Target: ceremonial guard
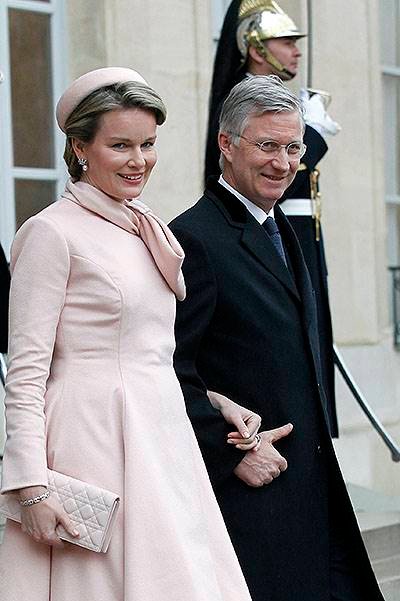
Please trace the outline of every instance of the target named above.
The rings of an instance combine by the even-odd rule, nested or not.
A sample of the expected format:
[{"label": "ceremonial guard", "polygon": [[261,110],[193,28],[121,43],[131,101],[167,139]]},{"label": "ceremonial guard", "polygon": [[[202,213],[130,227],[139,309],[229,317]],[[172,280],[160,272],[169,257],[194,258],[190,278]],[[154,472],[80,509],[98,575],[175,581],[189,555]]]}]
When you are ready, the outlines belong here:
[{"label": "ceremonial guard", "polygon": [[[296,76],[301,55],[296,42],[307,35],[301,32],[291,18],[272,0],[233,0],[227,12],[221,32],[215,60],[210,98],[205,167],[205,177],[219,174],[219,150],[217,140],[219,117],[223,102],[233,86],[247,76],[276,74],[284,81],[289,81]],[[325,112],[330,99],[329,93],[311,90],[301,90],[300,95],[304,105],[306,126],[304,139],[307,149],[303,157],[295,179],[280,201],[280,206],[288,218],[298,237],[311,278],[317,302],[319,329],[319,336],[323,381],[328,401],[331,432],[332,436],[338,436],[338,429],[335,402],[332,328],[328,294],[327,271],[321,225],[321,199],[318,186],[319,174],[319,163],[327,151],[326,135],[335,135],[341,128]]]}]

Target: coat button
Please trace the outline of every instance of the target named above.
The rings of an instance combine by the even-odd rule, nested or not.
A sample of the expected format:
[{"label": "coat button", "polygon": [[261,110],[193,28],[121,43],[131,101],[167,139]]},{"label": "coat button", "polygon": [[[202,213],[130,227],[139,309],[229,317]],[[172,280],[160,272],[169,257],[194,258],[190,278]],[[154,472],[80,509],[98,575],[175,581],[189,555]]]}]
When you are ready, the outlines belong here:
[{"label": "coat button", "polygon": [[320,456],[322,453],[322,449],[321,445],[317,445],[317,452]]}]

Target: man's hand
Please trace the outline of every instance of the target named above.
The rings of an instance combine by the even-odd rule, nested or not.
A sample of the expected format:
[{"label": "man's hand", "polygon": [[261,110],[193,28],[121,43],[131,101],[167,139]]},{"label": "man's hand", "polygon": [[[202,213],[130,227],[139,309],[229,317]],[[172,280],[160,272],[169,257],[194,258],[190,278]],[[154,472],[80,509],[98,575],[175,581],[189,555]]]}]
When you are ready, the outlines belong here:
[{"label": "man's hand", "polygon": [[234,471],[235,475],[248,485],[254,487],[260,487],[271,482],[280,475],[280,473],[286,470],[288,466],[286,459],[274,448],[273,444],[277,441],[289,435],[293,429],[293,425],[289,423],[273,430],[265,431],[260,433],[261,441],[257,451],[248,451],[243,459],[237,466]]}]

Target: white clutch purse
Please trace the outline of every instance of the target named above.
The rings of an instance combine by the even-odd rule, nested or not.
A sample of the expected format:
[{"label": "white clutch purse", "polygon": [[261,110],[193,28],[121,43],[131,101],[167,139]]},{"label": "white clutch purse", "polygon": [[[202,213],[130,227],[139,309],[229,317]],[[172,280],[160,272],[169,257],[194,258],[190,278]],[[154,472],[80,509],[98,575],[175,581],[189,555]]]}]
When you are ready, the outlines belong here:
[{"label": "white clutch purse", "polygon": [[[80,538],[75,538],[70,535],[59,525],[57,529],[58,534],[61,539],[96,552],[107,552],[119,504],[119,497],[110,491],[94,486],[52,470],[48,470],[48,491],[63,505],[64,509],[80,534]],[[21,507],[15,493],[7,493],[0,496],[0,515],[17,522],[21,522]]]}]

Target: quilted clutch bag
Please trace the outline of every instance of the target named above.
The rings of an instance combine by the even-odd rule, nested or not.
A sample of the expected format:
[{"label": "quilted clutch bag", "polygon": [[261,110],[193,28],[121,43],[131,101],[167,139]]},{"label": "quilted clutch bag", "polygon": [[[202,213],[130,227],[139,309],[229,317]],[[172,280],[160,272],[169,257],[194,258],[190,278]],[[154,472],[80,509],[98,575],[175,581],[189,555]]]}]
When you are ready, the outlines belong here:
[{"label": "quilted clutch bag", "polygon": [[[61,539],[96,552],[107,552],[119,504],[119,498],[116,494],[52,470],[48,470],[48,491],[61,503],[76,529],[80,533],[80,538],[74,538],[65,531],[61,525],[57,525],[57,533]],[[0,495],[0,515],[17,522],[21,522],[21,507],[18,499],[14,493]]]}]

